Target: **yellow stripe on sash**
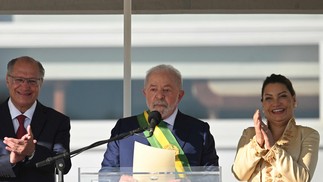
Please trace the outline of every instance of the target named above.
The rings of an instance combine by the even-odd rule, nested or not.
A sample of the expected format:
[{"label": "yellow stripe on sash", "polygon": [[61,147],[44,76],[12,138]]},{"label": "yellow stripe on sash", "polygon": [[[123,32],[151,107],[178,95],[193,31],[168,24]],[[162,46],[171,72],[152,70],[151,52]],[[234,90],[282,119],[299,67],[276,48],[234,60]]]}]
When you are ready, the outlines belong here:
[{"label": "yellow stripe on sash", "polygon": [[[176,151],[175,156],[175,167],[177,172],[183,172],[185,171],[182,163],[178,156],[179,154],[179,149],[174,145],[170,144],[166,137],[158,126],[158,124],[155,128],[154,133],[154,135],[157,140],[162,147],[163,149],[174,150]],[[147,122],[148,122],[148,115],[147,111],[144,111],[144,116]],[[183,174],[179,174],[180,177],[184,177],[184,175]]]}]

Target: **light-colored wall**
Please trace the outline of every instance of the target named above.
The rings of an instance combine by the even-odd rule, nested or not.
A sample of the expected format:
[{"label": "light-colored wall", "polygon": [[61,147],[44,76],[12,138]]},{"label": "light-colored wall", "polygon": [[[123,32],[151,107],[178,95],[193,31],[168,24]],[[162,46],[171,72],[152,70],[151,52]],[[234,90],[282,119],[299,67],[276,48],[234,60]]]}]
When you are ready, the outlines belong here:
[{"label": "light-colored wall", "polygon": [[[231,182],[236,181],[231,172],[231,167],[234,157],[237,143],[244,128],[252,125],[252,120],[249,121],[245,120],[240,121],[238,120],[231,120],[211,121],[207,121],[210,125],[212,134],[213,134],[216,140],[216,146],[218,154],[220,158],[220,164],[222,168],[222,182]],[[110,136],[110,132],[116,121],[72,121],[71,138],[71,145],[72,151],[89,145],[97,141],[108,139]],[[71,182],[78,181],[78,168],[100,168],[100,165],[103,158],[103,154],[105,150],[105,145],[103,145],[84,152],[72,158],[72,168],[68,174],[64,176],[64,181]],[[315,174],[312,182],[319,182],[320,177],[319,172],[323,170],[323,158],[321,157],[323,154],[322,139],[323,127],[321,122],[316,120],[298,121],[297,122],[302,125],[308,125],[318,130],[321,134],[321,138],[319,159]]]}]

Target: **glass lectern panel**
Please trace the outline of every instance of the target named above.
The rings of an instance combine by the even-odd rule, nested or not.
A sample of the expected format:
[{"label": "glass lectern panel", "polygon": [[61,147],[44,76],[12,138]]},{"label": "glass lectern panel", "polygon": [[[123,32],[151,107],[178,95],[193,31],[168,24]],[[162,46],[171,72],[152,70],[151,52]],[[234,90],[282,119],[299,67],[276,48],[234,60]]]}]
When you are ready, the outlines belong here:
[{"label": "glass lectern panel", "polygon": [[169,182],[173,181],[180,182],[221,182],[221,167],[192,167],[189,169],[185,169],[185,172],[176,172],[172,171],[168,172],[162,171],[154,172],[148,171],[150,172],[133,172],[133,168],[101,168],[103,169],[97,168],[93,168],[86,167],[78,169],[79,182],[110,182],[129,181],[130,179],[137,182]]}]

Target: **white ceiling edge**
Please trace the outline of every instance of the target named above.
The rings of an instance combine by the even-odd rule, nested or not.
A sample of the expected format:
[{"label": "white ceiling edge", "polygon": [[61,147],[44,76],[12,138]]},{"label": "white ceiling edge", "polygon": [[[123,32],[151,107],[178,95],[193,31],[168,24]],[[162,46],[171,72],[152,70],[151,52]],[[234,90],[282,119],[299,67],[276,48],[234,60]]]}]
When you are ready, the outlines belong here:
[{"label": "white ceiling edge", "polygon": [[[158,46],[205,46],[266,45],[317,44],[323,40],[323,16],[318,15],[305,18],[292,18],[289,16],[280,19],[274,18],[257,18],[253,19],[233,18],[220,20],[218,19],[206,19],[204,15],[200,19],[196,18],[191,20],[182,21],[179,17],[171,21],[165,21],[168,19],[140,19],[132,23],[132,30],[131,41],[133,47]],[[28,48],[47,47],[123,47],[124,40],[123,26],[122,22],[110,21],[105,22],[103,21],[67,22],[59,21],[45,22],[43,20],[37,23],[37,19],[33,21],[17,21],[0,23],[0,48],[30,47]]]},{"label": "white ceiling edge", "polygon": [[[163,63],[172,65],[181,71],[183,78],[188,79],[195,79],[193,78],[202,79],[234,79],[238,78],[241,79],[260,78],[262,79],[271,74],[274,69],[276,73],[283,72],[288,77],[299,77],[301,72],[302,78],[317,79],[319,74],[319,68],[318,63],[305,62],[292,64],[279,62],[271,63],[264,62],[247,64],[243,63],[239,64],[235,63],[212,63],[208,62],[186,63],[176,63],[171,61]],[[97,63],[93,62],[73,64],[73,63],[47,63],[42,63],[46,69],[45,80],[74,80],[109,79],[123,79],[124,75],[123,74],[124,66],[122,62],[118,63]],[[139,63],[133,62],[131,69],[131,79],[144,79],[147,70],[155,65],[155,63]]]}]

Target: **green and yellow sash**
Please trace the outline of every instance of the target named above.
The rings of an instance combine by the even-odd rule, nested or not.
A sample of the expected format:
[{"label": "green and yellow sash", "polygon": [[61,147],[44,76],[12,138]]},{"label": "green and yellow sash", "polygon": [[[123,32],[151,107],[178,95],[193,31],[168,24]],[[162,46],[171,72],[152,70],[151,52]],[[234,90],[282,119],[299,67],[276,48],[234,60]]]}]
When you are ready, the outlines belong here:
[{"label": "green and yellow sash", "polygon": [[[162,121],[157,127],[156,125],[153,136],[149,137],[149,131],[144,131],[144,134],[149,142],[151,146],[158,148],[167,149],[176,151],[175,156],[175,167],[177,172],[185,172],[184,167],[188,168],[190,171],[190,166],[187,158],[179,144],[174,136],[167,126],[165,122]],[[137,116],[138,122],[139,120],[139,125],[143,128],[148,127],[149,123],[148,122],[148,112],[150,111],[144,111],[143,113]]]}]

